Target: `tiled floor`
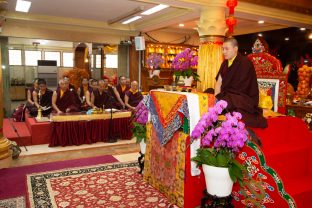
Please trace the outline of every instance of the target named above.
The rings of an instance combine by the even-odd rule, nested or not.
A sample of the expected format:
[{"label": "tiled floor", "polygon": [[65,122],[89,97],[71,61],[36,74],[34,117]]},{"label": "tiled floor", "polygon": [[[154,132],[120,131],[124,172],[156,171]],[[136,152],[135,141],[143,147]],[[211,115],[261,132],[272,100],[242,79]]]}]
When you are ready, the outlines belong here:
[{"label": "tiled floor", "polygon": [[48,147],[48,144],[41,145],[27,146],[27,152],[24,147],[21,147],[22,151],[19,158],[12,161],[11,167],[17,167],[26,165],[30,165],[44,163],[68,160],[91,157],[99,156],[104,155],[113,155],[117,159],[122,162],[133,161],[137,160],[139,153],[139,145],[135,143],[135,139],[130,140],[120,140],[115,143],[105,143],[101,142],[93,144],[87,144],[78,146],[56,147]]}]

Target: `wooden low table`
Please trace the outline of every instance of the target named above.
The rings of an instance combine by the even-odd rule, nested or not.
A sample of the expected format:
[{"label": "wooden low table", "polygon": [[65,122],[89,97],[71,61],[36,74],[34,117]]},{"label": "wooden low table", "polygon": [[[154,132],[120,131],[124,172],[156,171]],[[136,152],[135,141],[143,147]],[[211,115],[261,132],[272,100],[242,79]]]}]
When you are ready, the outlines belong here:
[{"label": "wooden low table", "polygon": [[304,116],[308,113],[312,113],[312,106],[302,105],[293,104],[290,104],[286,105],[286,112],[290,111],[288,110],[293,110],[295,114],[296,117],[301,118],[306,117]]}]

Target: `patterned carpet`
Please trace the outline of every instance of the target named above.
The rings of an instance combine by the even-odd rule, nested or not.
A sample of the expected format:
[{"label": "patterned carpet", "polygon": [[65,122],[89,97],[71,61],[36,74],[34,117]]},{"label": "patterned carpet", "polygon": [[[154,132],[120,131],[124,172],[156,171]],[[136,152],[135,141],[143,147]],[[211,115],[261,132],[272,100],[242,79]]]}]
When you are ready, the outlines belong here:
[{"label": "patterned carpet", "polygon": [[3,208],[23,208],[27,207],[25,205],[25,198],[22,196],[14,198],[13,198],[2,200],[0,200],[0,207]]},{"label": "patterned carpet", "polygon": [[69,169],[27,175],[27,182],[29,197],[30,207],[112,207],[116,208],[131,207],[173,207],[165,197],[155,189],[143,181],[142,175],[138,174],[138,165],[135,161],[130,163],[115,163],[95,166]]}]

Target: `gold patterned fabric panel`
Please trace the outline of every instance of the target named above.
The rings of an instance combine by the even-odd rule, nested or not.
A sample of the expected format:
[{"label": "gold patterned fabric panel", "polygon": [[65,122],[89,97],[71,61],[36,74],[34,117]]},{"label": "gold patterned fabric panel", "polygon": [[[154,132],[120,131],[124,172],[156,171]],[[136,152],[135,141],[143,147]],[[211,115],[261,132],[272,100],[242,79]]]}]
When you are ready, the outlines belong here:
[{"label": "gold patterned fabric panel", "polygon": [[[147,124],[147,146],[145,156],[144,180],[157,189],[162,193],[169,199],[170,203],[178,205],[180,207],[184,207],[184,199],[185,157],[185,151],[186,139],[188,135],[183,133],[179,131],[175,133],[173,137],[165,146],[161,146],[157,138],[156,132],[152,125],[153,124]],[[153,149],[151,148],[153,145]]]}]

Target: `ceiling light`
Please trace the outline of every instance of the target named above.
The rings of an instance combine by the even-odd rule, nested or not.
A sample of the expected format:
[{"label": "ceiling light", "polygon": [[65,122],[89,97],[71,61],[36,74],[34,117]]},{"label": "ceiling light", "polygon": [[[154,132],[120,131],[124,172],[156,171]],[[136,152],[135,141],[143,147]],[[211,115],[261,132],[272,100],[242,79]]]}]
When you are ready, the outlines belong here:
[{"label": "ceiling light", "polygon": [[289,41],[289,37],[287,37],[286,36],[285,41]]},{"label": "ceiling light", "polygon": [[19,12],[28,12],[30,8],[31,4],[31,3],[30,1],[18,0],[17,1],[15,10]]},{"label": "ceiling light", "polygon": [[159,5],[158,5],[152,8],[145,11],[146,12],[140,13],[143,15],[149,15],[157,12],[169,7],[168,5],[161,4]]},{"label": "ceiling light", "polygon": [[135,16],[140,13],[144,10],[144,7],[142,6],[140,6],[129,12],[121,15],[115,18],[109,20],[106,22],[110,25],[115,23],[120,22],[124,20],[128,19],[134,16]]},{"label": "ceiling light", "polygon": [[260,20],[259,19],[258,24],[264,24],[264,20]]},{"label": "ceiling light", "polygon": [[262,37],[263,36],[262,33],[259,33],[258,36]]},{"label": "ceiling light", "polygon": [[184,25],[185,24],[181,23],[180,22],[179,27],[184,27]]},{"label": "ceiling light", "polygon": [[309,38],[310,39],[312,39],[312,33],[310,33]]},{"label": "ceiling light", "polygon": [[123,23],[122,21],[122,24],[128,24],[141,18],[143,17],[141,16],[135,16],[131,18],[127,20],[126,19]]},{"label": "ceiling light", "polygon": [[305,31],[307,29],[305,28],[300,28],[301,31]]}]

